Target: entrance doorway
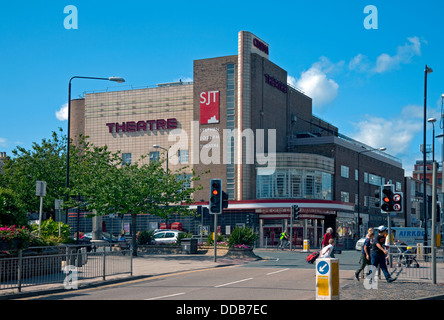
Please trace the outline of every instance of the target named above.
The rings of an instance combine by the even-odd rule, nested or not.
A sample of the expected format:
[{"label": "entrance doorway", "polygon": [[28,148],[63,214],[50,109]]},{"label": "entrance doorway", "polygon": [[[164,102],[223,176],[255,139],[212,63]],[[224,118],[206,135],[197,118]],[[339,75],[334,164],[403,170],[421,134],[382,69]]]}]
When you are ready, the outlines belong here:
[{"label": "entrance doorway", "polygon": [[268,226],[263,228],[264,246],[265,248],[272,247],[276,247],[279,245],[280,241],[280,236],[282,232],[282,227],[274,226]]}]

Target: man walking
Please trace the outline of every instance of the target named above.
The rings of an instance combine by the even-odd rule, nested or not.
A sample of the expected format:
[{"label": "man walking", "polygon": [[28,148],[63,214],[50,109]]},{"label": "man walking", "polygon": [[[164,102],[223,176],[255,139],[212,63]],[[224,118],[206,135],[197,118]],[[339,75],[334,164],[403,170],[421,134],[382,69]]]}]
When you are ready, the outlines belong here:
[{"label": "man walking", "polygon": [[384,226],[380,226],[378,229],[378,235],[376,235],[375,240],[372,246],[371,258],[372,264],[372,269],[375,270],[379,265],[388,283],[392,282],[396,280],[396,278],[392,278],[389,273],[387,267],[385,257],[389,252],[384,248],[385,240],[387,233],[387,228]]}]

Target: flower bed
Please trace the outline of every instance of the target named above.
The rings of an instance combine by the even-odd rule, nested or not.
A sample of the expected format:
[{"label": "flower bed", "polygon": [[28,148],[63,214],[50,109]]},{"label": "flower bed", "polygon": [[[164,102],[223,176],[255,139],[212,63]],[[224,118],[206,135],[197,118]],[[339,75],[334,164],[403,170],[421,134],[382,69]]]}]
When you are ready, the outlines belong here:
[{"label": "flower bed", "polygon": [[26,247],[29,242],[30,238],[30,233],[28,229],[24,226],[20,228],[16,228],[14,224],[13,226],[8,226],[0,227],[0,251],[7,251],[13,249],[21,249]]}]

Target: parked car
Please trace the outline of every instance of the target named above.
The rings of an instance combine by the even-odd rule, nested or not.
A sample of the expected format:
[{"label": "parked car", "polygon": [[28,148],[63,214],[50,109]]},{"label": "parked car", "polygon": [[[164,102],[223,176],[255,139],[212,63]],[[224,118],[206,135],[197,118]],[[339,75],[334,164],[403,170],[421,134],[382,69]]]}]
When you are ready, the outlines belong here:
[{"label": "parked car", "polygon": [[158,244],[176,243],[178,240],[179,235],[183,233],[182,231],[172,230],[163,230],[154,234],[154,242]]},{"label": "parked car", "polygon": [[359,239],[356,243],[355,249],[358,251],[361,251],[363,249],[364,241],[365,243],[365,238],[360,238],[362,239]]}]

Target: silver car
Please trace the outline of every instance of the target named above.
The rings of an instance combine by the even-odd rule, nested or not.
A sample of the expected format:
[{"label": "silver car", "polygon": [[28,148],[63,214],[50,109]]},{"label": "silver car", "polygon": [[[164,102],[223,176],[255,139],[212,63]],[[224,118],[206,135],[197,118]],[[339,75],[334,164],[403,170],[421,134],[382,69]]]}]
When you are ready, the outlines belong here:
[{"label": "silver car", "polygon": [[179,234],[183,233],[182,231],[172,230],[167,230],[163,231],[160,231],[155,233],[154,235],[154,239],[155,243],[160,244],[176,243],[178,239],[179,235]]}]

